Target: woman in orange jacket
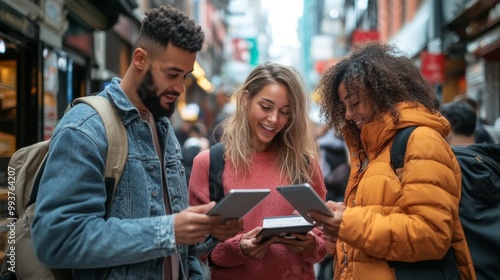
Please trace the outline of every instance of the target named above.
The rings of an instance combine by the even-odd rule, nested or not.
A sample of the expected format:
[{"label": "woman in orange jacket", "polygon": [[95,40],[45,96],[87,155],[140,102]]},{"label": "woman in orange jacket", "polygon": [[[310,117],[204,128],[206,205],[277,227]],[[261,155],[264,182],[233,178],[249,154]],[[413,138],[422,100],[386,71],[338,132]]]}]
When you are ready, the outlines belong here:
[{"label": "woman in orange jacket", "polygon": [[[461,177],[460,168],[452,151],[444,139],[450,130],[449,122],[437,111],[439,103],[432,88],[424,79],[411,60],[398,52],[394,47],[377,43],[370,43],[358,49],[334,66],[327,70],[317,86],[321,97],[322,113],[328,123],[343,134],[351,155],[351,172],[343,203],[328,201],[328,205],[334,212],[334,218],[314,213],[310,214],[322,227],[330,245],[330,253],[335,256],[334,279],[459,279],[476,279],[473,266],[458,214],[458,208],[461,192]],[[398,178],[390,163],[390,149],[398,130],[409,126],[417,126],[408,141],[402,178]]]}]

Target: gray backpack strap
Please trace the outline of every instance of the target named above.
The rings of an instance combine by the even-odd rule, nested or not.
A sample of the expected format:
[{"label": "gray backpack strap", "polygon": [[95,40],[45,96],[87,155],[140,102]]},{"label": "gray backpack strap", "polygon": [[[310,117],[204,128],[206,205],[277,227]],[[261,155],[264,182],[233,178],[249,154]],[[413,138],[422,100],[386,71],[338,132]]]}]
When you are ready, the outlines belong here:
[{"label": "gray backpack strap", "polygon": [[107,156],[105,171],[105,179],[107,192],[106,205],[106,219],[109,215],[110,209],[114,196],[118,182],[121,178],[128,154],[128,140],[125,128],[119,116],[114,107],[109,100],[101,96],[88,96],[75,99],[72,103],[73,106],[79,103],[85,103],[93,107],[99,114],[104,124],[106,131],[108,143]]}]

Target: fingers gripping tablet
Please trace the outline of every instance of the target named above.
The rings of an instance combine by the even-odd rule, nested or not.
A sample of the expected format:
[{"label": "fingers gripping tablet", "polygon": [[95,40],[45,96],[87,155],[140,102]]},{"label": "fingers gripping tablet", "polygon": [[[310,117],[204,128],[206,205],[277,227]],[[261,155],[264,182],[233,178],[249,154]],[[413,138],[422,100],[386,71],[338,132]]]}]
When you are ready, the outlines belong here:
[{"label": "fingers gripping tablet", "polygon": [[277,187],[277,191],[286,198],[289,203],[310,223],[314,222],[308,214],[309,212],[313,211],[329,216],[333,217],[333,213],[327,206],[324,201],[323,201],[309,184],[305,183],[306,184],[297,184],[293,185],[281,186]]},{"label": "fingers gripping tablet", "polygon": [[211,215],[220,215],[223,220],[234,219],[239,219],[247,213],[259,203],[270,193],[270,189],[232,189],[206,214]]}]

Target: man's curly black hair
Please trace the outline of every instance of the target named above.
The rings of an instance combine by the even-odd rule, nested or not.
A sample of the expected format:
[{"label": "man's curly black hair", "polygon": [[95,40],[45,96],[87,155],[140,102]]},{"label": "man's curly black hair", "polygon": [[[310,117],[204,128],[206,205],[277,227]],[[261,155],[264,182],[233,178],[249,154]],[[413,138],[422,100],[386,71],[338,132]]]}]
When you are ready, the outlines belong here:
[{"label": "man's curly black hair", "polygon": [[374,104],[374,111],[376,115],[388,111],[393,116],[394,124],[398,123],[400,115],[396,108],[396,104],[404,101],[416,104],[421,104],[431,112],[438,111],[439,102],[433,88],[423,77],[411,59],[401,54],[394,46],[380,43],[367,43],[355,49],[349,56],[341,60],[335,65],[327,69],[317,85],[317,91],[320,95],[321,105],[321,114],[329,125],[339,131],[344,127],[346,133],[350,135],[359,135],[359,128],[352,122],[346,121],[345,116],[346,110],[339,97],[339,85],[343,83],[348,93],[356,95]]},{"label": "man's curly black hair", "polygon": [[156,45],[165,48],[170,43],[176,46],[192,52],[198,52],[203,48],[204,34],[200,26],[197,26],[195,22],[187,16],[182,11],[170,6],[161,6],[161,7],[148,10],[145,14],[145,17],[142,22],[142,26],[134,46],[144,48],[147,50],[151,50]]}]

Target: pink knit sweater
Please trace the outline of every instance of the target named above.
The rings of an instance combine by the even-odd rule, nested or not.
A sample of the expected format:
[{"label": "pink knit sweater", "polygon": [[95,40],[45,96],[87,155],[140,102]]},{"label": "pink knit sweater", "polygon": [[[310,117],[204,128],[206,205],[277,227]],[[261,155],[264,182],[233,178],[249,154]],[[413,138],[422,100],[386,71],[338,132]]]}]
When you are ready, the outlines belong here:
[{"label": "pink knit sweater", "polygon": [[[318,235],[315,249],[310,252],[299,254],[294,253],[281,244],[273,244],[263,259],[256,259],[243,254],[240,248],[240,240],[243,234],[242,232],[224,242],[218,244],[211,254],[211,258],[216,266],[211,268],[211,278],[219,280],[230,279],[252,280],[279,279],[316,279],[312,265],[322,260],[326,253],[325,241],[321,231],[316,228],[312,230]],[[244,177],[241,173],[236,176],[234,167],[230,162],[226,161],[222,178],[225,194],[230,189],[266,188],[271,189],[271,193],[254,208],[244,216],[244,232],[248,232],[261,224],[264,217],[288,215],[292,215],[294,208],[274,189],[278,186],[291,184],[288,180],[280,179],[279,169],[275,162],[277,154],[276,152],[255,153],[249,176]],[[189,183],[190,205],[204,204],[209,202],[208,174],[209,170],[209,150],[204,150],[194,160],[193,167]],[[310,164],[319,176],[315,176],[311,185],[324,200],[326,194],[326,190],[317,160],[311,159]]]}]

